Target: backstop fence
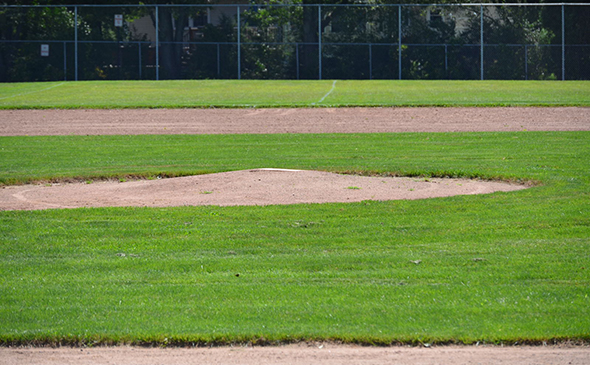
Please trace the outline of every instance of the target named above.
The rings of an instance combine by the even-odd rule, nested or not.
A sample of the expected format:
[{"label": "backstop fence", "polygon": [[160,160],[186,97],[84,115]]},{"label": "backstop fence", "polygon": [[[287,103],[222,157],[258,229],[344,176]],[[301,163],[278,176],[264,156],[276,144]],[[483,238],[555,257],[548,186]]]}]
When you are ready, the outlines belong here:
[{"label": "backstop fence", "polygon": [[345,5],[261,4],[243,3],[211,5],[124,5],[0,6],[0,82],[73,80],[206,79],[431,79],[590,80],[590,3],[517,4],[407,5],[392,4],[374,5],[365,4]]}]

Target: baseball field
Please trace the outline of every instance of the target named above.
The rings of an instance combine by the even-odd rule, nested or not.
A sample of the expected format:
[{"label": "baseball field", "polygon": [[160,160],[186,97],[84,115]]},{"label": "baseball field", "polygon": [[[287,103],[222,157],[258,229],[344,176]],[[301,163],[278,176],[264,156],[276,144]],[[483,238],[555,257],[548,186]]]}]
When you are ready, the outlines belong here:
[{"label": "baseball field", "polygon": [[[23,184],[48,187],[73,183],[94,186],[108,181],[120,184],[270,167],[378,177],[408,177],[422,181],[453,178],[511,183],[527,188],[515,191],[411,200],[365,200],[354,202],[220,206],[116,207],[0,211],[0,345],[112,345],[189,346],[247,344],[278,344],[319,341],[372,345],[411,344],[589,344],[590,335],[590,82],[416,81],[329,81],[210,81],[37,83],[0,85],[0,190]],[[308,122],[323,129],[300,129]],[[235,112],[209,108],[241,108]],[[185,129],[174,132],[182,120]]]}]

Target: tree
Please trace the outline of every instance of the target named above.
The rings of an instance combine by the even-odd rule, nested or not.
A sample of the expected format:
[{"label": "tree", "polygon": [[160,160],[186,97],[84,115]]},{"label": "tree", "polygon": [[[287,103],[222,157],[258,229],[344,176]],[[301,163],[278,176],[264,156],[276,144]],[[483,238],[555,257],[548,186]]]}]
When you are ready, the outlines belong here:
[{"label": "tree", "polygon": [[[402,54],[403,78],[479,78],[480,55],[478,45],[480,41],[479,6],[474,7],[466,28],[455,23],[455,16],[460,12],[471,13],[467,8],[420,6],[402,8],[402,25],[398,24],[398,7],[377,7],[381,4],[420,3],[425,1],[406,0],[291,0],[293,6],[271,6],[275,4],[285,5],[285,1],[269,0],[262,6],[241,6],[241,73],[245,78],[294,78],[296,69],[300,78],[315,79],[319,77],[319,35],[322,35],[322,73],[324,78],[398,78],[398,28],[402,27],[403,41]],[[155,4],[165,4],[159,7],[160,78],[192,78],[235,77],[237,68],[236,18],[230,16],[219,25],[207,25],[201,29],[203,44],[184,45],[189,18],[201,13],[205,7],[176,6],[198,3],[215,6],[216,0],[146,0],[143,7],[78,7],[79,63],[82,79],[103,78],[132,78],[137,77],[125,63],[138,66],[137,45],[128,45],[127,41],[137,40],[129,29],[113,27],[113,14],[124,14],[127,21],[148,15],[156,26]],[[561,10],[559,6],[543,7],[509,7],[485,8],[484,41],[488,45],[485,50],[486,78],[549,78],[559,76],[561,69],[561,49],[554,46],[561,43]],[[0,8],[0,40],[72,40],[73,7],[61,8]],[[33,80],[63,78],[63,62],[59,66],[59,55],[53,51],[49,59],[40,60],[38,46],[5,42],[0,44],[0,80]],[[565,7],[567,78],[590,79],[590,55],[586,47],[573,46],[588,43],[590,28],[584,26],[586,17],[590,16],[590,7]],[[17,4],[68,4],[73,0],[15,0]],[[101,5],[112,3],[105,0],[79,0],[78,3]],[[516,47],[512,44],[526,44],[528,74],[524,72],[524,46]],[[119,0],[117,5],[137,5],[139,1]],[[139,51],[155,57],[153,46]],[[437,3],[453,4],[459,1],[442,0]],[[90,44],[83,41],[108,41]],[[319,13],[315,3],[323,7]],[[222,63],[221,70],[217,69],[217,62]],[[364,6],[344,7],[343,4]],[[136,51],[126,55],[134,46]]]},{"label": "tree", "polygon": [[[63,60],[58,54],[56,45],[48,58],[40,59],[40,43],[12,42],[13,41],[36,40],[48,40],[67,39],[71,37],[74,22],[73,14],[65,8],[0,8],[0,41],[9,41],[0,43],[0,82],[13,81],[39,81],[63,78]],[[17,1],[16,5],[31,5],[32,1]]]},{"label": "tree", "polygon": [[[73,6],[65,7],[73,1],[59,0],[31,1],[18,0],[13,5],[64,5],[64,8],[0,8],[0,40],[23,40],[27,39],[42,40],[73,40]],[[207,0],[192,0],[170,1],[152,0],[142,1],[122,0],[115,2],[119,5],[156,4],[168,4],[159,8],[159,33],[161,45],[160,50],[162,73],[162,78],[181,78],[183,52],[182,45],[184,30],[188,23],[188,19],[191,14],[191,8],[176,8],[171,5],[183,4],[208,3]],[[155,27],[155,7],[130,7],[126,8],[104,7],[78,7],[78,17],[79,39],[90,41],[120,41],[129,40],[130,34],[128,29],[114,29],[113,14],[124,14],[126,20],[149,14]],[[112,54],[103,50],[106,46],[97,43],[90,45],[79,46],[80,67],[83,79],[102,78],[125,78],[121,73],[122,52],[119,46],[118,59],[114,62],[110,58]],[[19,67],[26,64],[32,65],[35,58],[30,51],[28,57],[23,55],[24,49],[16,44],[3,43],[0,47],[0,81],[7,81],[14,78],[10,75],[18,71],[18,80],[31,80],[44,79],[28,67]],[[103,0],[83,0],[76,3],[82,5],[108,5],[114,2]],[[119,66],[119,76],[110,74],[103,66],[115,63]],[[15,68],[15,61],[19,66]]]},{"label": "tree", "polygon": [[[194,9],[183,7],[163,6],[158,9],[159,36],[161,44],[160,49],[162,73],[162,78],[177,79],[182,77],[183,48],[182,44],[184,35],[184,31],[188,24],[189,17],[196,11]],[[189,0],[171,1],[149,0],[142,3],[147,4],[163,4],[172,5],[195,4],[208,4],[207,0]],[[155,12],[155,8],[150,8],[150,16],[154,25],[156,24]]]}]

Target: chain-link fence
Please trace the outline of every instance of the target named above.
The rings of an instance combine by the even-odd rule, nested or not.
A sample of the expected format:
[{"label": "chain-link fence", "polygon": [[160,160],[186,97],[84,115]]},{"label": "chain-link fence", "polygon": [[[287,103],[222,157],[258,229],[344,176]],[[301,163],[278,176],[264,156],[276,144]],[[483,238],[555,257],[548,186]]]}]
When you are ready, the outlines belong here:
[{"label": "chain-link fence", "polygon": [[397,5],[256,5],[244,3],[228,5],[144,5],[0,6],[0,81],[9,82],[54,80],[221,79],[431,79],[590,80],[590,28],[586,25],[590,16],[590,4],[541,4]]}]

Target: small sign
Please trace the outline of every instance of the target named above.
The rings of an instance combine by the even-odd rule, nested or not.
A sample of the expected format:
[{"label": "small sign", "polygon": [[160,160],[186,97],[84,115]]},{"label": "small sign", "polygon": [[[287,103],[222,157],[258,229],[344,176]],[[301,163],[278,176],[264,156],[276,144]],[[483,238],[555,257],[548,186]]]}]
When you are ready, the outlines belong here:
[{"label": "small sign", "polygon": [[41,56],[46,57],[50,56],[49,55],[49,44],[41,44]]},{"label": "small sign", "polygon": [[115,27],[122,27],[123,25],[123,15],[121,14],[116,14],[114,17]]}]

